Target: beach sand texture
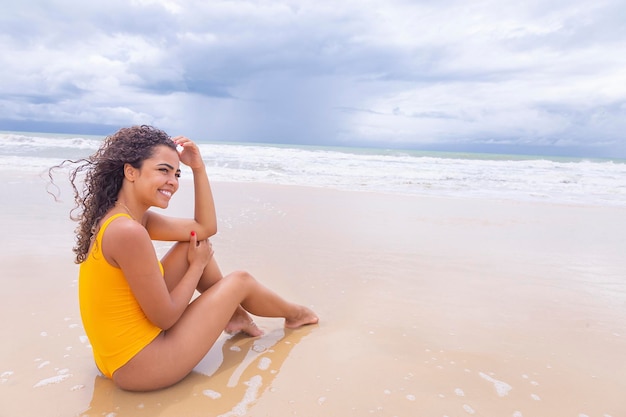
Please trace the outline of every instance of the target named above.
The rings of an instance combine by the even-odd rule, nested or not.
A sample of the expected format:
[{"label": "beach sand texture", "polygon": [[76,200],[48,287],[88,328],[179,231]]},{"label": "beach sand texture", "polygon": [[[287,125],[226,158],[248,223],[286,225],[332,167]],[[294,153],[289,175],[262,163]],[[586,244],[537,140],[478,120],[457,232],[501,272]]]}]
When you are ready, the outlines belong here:
[{"label": "beach sand texture", "polygon": [[[117,390],[110,381],[98,376],[80,320],[77,302],[77,266],[72,263],[73,223],[67,218],[73,200],[64,185],[60,204],[45,193],[45,180],[23,176],[9,179],[0,211],[2,223],[0,266],[2,334],[0,349],[0,417],[29,416],[396,416],[626,417],[626,225],[624,208],[554,205],[480,199],[460,199],[391,195],[256,184],[214,183],[220,231],[212,241],[223,272],[245,269],[289,299],[312,307],[322,317],[319,325],[286,332],[278,319],[258,319],[267,335],[256,339],[224,335],[190,377],[171,388],[153,393],[130,393]],[[180,216],[191,214],[190,185],[184,183],[167,213]],[[160,254],[167,248],[157,242]]]}]

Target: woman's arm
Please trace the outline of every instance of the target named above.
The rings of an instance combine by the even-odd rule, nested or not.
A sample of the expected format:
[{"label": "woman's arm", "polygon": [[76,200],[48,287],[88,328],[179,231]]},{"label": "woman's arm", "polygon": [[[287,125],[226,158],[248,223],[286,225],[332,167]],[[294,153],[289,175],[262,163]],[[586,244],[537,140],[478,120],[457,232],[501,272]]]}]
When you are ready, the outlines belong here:
[{"label": "woman's arm", "polygon": [[189,267],[177,286],[169,292],[159,268],[156,254],[149,235],[141,225],[131,220],[124,221],[119,220],[112,223],[107,229],[103,237],[103,254],[112,265],[120,267],[135,297],[149,320],[161,329],[167,330],[178,321],[190,302],[203,271],[212,256],[212,251],[206,240],[198,242],[197,236],[191,235],[188,255]]},{"label": "woman's arm", "polygon": [[152,240],[176,241],[188,241],[191,231],[196,232],[199,240],[207,239],[217,233],[217,218],[213,196],[210,184],[202,158],[197,145],[186,137],[180,136],[172,139],[183,148],[179,153],[180,161],[191,168],[193,175],[194,197],[194,219],[173,218],[148,211],[144,218],[144,224]]}]

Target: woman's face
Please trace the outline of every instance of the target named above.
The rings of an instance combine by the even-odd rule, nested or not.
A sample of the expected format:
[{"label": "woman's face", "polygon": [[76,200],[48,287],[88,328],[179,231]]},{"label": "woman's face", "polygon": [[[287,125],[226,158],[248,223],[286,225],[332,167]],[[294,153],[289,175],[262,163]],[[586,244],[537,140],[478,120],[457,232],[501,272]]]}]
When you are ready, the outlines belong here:
[{"label": "woman's face", "polygon": [[163,208],[167,207],[172,196],[177,191],[179,186],[180,166],[179,156],[176,151],[164,145],[160,145],[155,148],[152,157],[144,160],[135,182],[135,188],[136,192],[140,193],[139,198],[147,205]]}]

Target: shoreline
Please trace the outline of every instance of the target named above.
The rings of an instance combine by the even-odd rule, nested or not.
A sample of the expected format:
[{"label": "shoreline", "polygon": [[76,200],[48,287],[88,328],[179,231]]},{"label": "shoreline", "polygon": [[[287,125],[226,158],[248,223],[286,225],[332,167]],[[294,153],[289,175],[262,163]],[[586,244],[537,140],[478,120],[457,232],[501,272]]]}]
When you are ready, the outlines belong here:
[{"label": "shoreline", "polygon": [[[526,202],[391,195],[288,186],[239,183],[212,183],[220,220],[218,234],[212,241],[222,270],[246,269],[285,297],[312,307],[321,316],[321,324],[296,331],[284,331],[277,319],[258,320],[268,335],[257,339],[223,336],[191,376],[173,388],[149,394],[130,394],[115,389],[110,381],[98,377],[80,324],[76,296],[76,266],[72,262],[73,223],[67,218],[71,202],[69,193],[59,205],[43,191],[18,182],[8,186],[9,203],[0,209],[6,228],[0,240],[5,251],[0,257],[3,292],[0,313],[11,319],[5,328],[11,342],[0,347],[0,415],[153,415],[234,415],[238,409],[253,415],[414,415],[416,411],[429,415],[577,416],[581,414],[617,417],[626,413],[622,397],[626,384],[623,356],[626,346],[626,289],[624,285],[626,237],[623,208],[561,205]],[[184,183],[167,212],[173,215],[189,215],[190,188]],[[157,252],[166,247],[157,241]]]},{"label": "shoreline", "polygon": [[[589,158],[557,159],[539,156],[528,159],[520,156],[490,155],[465,153],[449,155],[415,151],[394,151],[378,149],[331,149],[323,147],[302,147],[287,145],[273,147],[213,142],[199,143],[210,178],[220,181],[263,182],[277,184],[310,186],[355,191],[390,192],[420,196],[457,196],[461,198],[508,199],[522,201],[626,207],[626,195],[622,186],[626,168],[625,161],[600,161]],[[41,171],[65,159],[82,158],[96,150],[101,141],[85,138],[43,136],[0,139],[0,170],[6,171],[10,176],[19,175],[15,168],[26,175]],[[192,172],[182,167],[184,177],[190,177]]]}]

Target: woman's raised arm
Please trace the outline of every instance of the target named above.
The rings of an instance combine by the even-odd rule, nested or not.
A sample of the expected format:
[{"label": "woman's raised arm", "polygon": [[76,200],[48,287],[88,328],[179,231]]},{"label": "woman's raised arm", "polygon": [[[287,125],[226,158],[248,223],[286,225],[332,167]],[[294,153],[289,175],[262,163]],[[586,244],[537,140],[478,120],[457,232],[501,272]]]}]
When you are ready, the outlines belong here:
[{"label": "woman's raised arm", "polygon": [[217,233],[217,218],[212,191],[203,160],[197,145],[187,137],[179,136],[172,139],[182,148],[179,152],[180,161],[191,168],[193,175],[194,197],[194,219],[177,218],[161,215],[152,211],[145,212],[144,224],[152,240],[177,241],[187,241],[191,232],[195,232],[199,240],[207,239]]}]

